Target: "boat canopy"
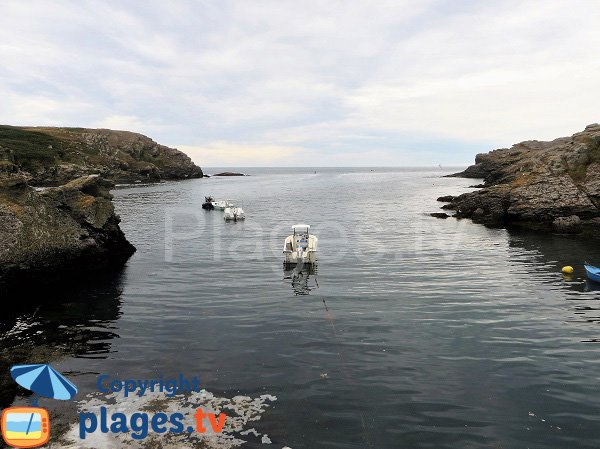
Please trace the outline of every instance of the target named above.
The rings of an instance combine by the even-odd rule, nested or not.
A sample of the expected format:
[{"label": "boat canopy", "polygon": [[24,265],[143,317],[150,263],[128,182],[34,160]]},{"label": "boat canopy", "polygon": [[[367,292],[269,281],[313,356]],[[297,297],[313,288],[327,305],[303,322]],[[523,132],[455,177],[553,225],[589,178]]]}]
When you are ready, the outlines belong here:
[{"label": "boat canopy", "polygon": [[292,229],[295,233],[296,231],[297,230],[304,230],[309,231],[310,229],[310,225],[304,224],[296,224],[292,226]]}]

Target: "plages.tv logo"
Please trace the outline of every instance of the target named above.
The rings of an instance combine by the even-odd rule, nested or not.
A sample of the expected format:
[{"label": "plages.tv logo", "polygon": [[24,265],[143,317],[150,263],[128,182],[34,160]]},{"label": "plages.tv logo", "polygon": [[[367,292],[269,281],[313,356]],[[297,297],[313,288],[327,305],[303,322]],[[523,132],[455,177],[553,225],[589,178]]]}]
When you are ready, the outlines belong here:
[{"label": "plages.tv logo", "polygon": [[11,407],[3,410],[0,420],[3,439],[7,445],[17,448],[31,448],[41,446],[47,443],[50,437],[50,422],[47,410],[37,407],[38,396],[61,400],[70,400],[77,394],[77,387],[48,364],[36,364],[34,365],[15,365],[10,370],[11,376],[18,384],[34,393],[31,407]]},{"label": "plages.tv logo", "polygon": [[[177,411],[161,412],[150,414],[145,411],[138,411],[130,413],[119,411],[112,413],[106,407],[102,406],[97,411],[80,411],[79,416],[79,433],[80,439],[85,440],[88,435],[96,432],[116,434],[129,434],[132,439],[141,440],[148,437],[150,433],[159,434],[191,434],[195,432],[202,434],[206,433],[211,428],[214,433],[222,433],[227,419],[226,413],[218,413],[206,412],[201,408],[197,408],[193,416],[194,422],[186,422],[186,415]],[[117,397],[122,395],[123,400],[134,395],[141,397],[153,393],[161,393],[170,399],[176,395],[201,391],[199,378],[195,377],[188,379],[181,372],[177,378],[165,378],[161,375],[158,379],[122,379],[103,374],[97,377],[97,388],[100,393]]]}]

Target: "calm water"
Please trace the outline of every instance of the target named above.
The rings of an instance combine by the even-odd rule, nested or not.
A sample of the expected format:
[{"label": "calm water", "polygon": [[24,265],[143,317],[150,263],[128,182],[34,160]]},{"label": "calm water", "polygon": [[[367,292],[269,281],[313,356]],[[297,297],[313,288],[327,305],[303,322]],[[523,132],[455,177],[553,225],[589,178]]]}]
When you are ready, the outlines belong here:
[{"label": "calm water", "polygon": [[[437,196],[468,191],[474,180],[442,178],[443,170],[331,169],[246,169],[252,176],[241,178],[214,178],[115,190],[115,202],[125,234],[138,250],[118,276],[78,290],[49,292],[57,304],[25,306],[2,315],[0,349],[50,348],[58,368],[69,373],[85,395],[93,391],[97,372],[139,378],[182,372],[200,377],[206,389],[225,396],[272,394],[279,398],[254,427],[270,436],[273,446],[251,441],[243,447],[342,448],[590,448],[600,446],[600,289],[584,281],[583,260],[600,262],[600,244],[582,238],[507,232],[462,221],[432,219],[427,213],[438,211]],[[282,270],[281,248],[292,223],[308,222],[320,240],[318,272],[292,276]],[[221,211],[205,212],[200,207],[205,195],[243,200],[248,219],[242,223],[224,224]],[[570,280],[560,275],[560,266],[571,263],[577,270]]]}]

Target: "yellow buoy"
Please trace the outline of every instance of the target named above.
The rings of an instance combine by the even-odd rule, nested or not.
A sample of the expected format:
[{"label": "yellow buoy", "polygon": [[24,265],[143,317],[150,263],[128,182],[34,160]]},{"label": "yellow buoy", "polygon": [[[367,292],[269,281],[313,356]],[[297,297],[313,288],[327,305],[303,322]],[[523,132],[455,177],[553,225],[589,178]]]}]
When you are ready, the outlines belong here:
[{"label": "yellow buoy", "polygon": [[562,271],[563,274],[572,274],[574,270],[572,266],[564,266],[561,271]]}]

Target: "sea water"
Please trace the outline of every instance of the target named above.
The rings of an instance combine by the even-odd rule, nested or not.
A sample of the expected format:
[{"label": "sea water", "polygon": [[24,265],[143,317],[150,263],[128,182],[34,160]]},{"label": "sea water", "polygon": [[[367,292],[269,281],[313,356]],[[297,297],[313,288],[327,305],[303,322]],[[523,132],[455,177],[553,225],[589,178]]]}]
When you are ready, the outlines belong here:
[{"label": "sea water", "polygon": [[[465,220],[431,218],[428,213],[440,211],[437,196],[467,192],[478,180],[443,177],[450,169],[309,168],[277,169],[240,169],[252,176],[202,179],[120,188],[112,193],[123,231],[138,250],[120,273],[111,278],[64,291],[51,291],[36,304],[10,308],[0,317],[0,350],[49,354],[53,364],[79,386],[77,409],[103,404],[130,410],[155,397],[139,398],[133,403],[101,395],[95,388],[98,375],[137,379],[184,375],[198,377],[213,406],[241,402],[258,405],[253,417],[230,429],[233,440],[213,440],[209,447],[374,448],[587,448],[600,446],[598,370],[600,358],[600,290],[584,280],[583,261],[600,262],[600,244],[585,238],[491,229]],[[318,268],[297,273],[283,270],[283,242],[295,223],[308,223],[319,240]],[[247,219],[243,222],[225,223],[221,211],[203,211],[200,204],[208,197],[242,200]],[[65,439],[76,445],[73,419],[76,410],[55,411],[65,419]],[[167,407],[191,411],[190,399],[175,397]],[[566,278],[559,272],[562,265],[574,265],[575,275]],[[17,395],[14,404],[26,404],[30,399]]]}]

